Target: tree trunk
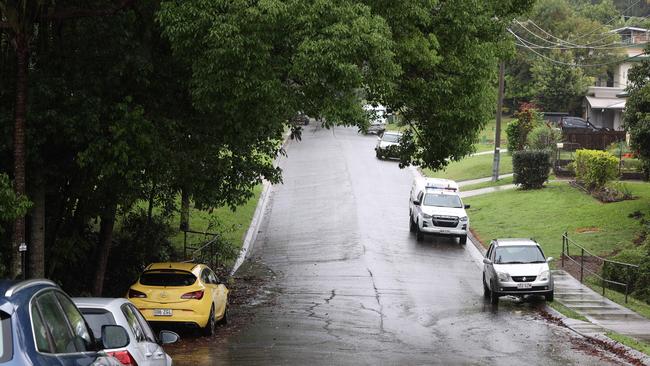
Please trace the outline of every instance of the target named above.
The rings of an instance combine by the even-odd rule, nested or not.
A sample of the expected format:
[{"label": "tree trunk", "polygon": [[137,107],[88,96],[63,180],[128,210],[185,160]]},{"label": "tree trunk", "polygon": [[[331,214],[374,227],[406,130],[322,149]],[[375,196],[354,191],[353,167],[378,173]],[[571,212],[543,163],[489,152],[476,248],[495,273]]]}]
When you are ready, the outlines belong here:
[{"label": "tree trunk", "polygon": [[157,181],[153,180],[152,185],[149,196],[148,201],[147,221],[148,225],[150,225],[152,220],[153,211],[156,189],[156,182]]},{"label": "tree trunk", "polygon": [[[22,33],[17,33],[14,38],[15,44],[17,66],[16,83],[15,120],[13,145],[14,155],[14,189],[17,195],[26,195],[26,185],[25,170],[26,160],[25,145],[26,125],[28,70],[28,65],[29,59],[27,37]],[[12,242],[13,243],[12,268],[12,277],[16,278],[24,271],[19,250],[20,246],[25,243],[25,217],[21,216],[15,219]]]},{"label": "tree trunk", "polygon": [[31,278],[45,278],[45,187],[43,182],[39,181],[33,192],[32,200],[34,205],[31,212],[30,240],[29,261],[29,273]]},{"label": "tree trunk", "polygon": [[189,212],[190,204],[189,193],[187,189],[183,189],[181,195],[181,202],[180,223],[180,227],[179,225],[180,230],[189,230]]},{"label": "tree trunk", "polygon": [[101,215],[100,232],[100,241],[97,253],[97,264],[95,276],[95,280],[92,293],[93,295],[98,297],[102,296],[104,280],[111,246],[116,213],[116,205],[108,208],[105,213]]}]

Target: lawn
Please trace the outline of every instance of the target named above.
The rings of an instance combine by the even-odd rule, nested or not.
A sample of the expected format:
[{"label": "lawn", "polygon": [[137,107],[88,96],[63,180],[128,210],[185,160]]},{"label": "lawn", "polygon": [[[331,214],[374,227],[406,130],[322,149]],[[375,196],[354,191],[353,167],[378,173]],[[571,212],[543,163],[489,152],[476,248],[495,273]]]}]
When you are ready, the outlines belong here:
[{"label": "lawn", "polygon": [[[444,170],[434,172],[429,169],[423,169],[424,176],[444,178],[460,181],[488,177],[492,175],[493,154],[469,156],[459,161],[450,163]],[[502,153],[499,169],[500,174],[512,173],[512,157],[507,153]]]},{"label": "lawn", "polygon": [[616,250],[632,246],[632,241],[641,228],[638,221],[628,217],[629,214],[638,210],[647,214],[650,210],[650,183],[625,183],[637,199],[614,203],[603,204],[595,199],[563,182],[548,183],[546,189],[525,191],[519,189],[466,198],[464,202],[473,206],[469,211],[473,229],[484,241],[492,238],[515,237],[532,237],[540,243],[547,255],[559,258],[562,243],[561,236],[564,231],[568,232],[570,238],[596,254],[607,255]]},{"label": "lawn", "polygon": [[[240,206],[233,212],[227,207],[218,208],[210,212],[196,209],[192,207],[190,211],[190,229],[194,231],[207,232],[221,232],[224,238],[234,244],[237,249],[241,248],[245,234],[252,220],[263,185],[259,185],[254,188],[253,195],[246,203]],[[172,240],[175,248],[181,252],[183,248],[183,232],[179,230]],[[188,236],[188,242],[191,240],[195,242],[204,238],[200,235],[194,234]],[[177,211],[172,218],[172,223],[178,228],[179,216]]]},{"label": "lawn", "polygon": [[[478,140],[475,145],[477,152],[494,150],[494,144],[496,129],[496,120],[493,119],[488,122],[483,129],[479,134]],[[509,117],[502,117],[501,126],[501,132],[500,145],[502,149],[507,148],[507,135],[505,132],[506,127],[510,121],[511,122],[513,118]]]}]

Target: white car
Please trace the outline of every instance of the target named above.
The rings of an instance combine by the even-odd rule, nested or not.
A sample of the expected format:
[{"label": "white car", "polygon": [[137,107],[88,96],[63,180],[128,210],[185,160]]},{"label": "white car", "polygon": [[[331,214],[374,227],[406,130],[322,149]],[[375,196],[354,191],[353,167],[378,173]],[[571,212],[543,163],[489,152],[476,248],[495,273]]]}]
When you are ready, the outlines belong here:
[{"label": "white car", "polygon": [[125,348],[104,350],[110,355],[118,359],[124,366],[172,366],[172,358],[163,350],[162,345],[176,342],[180,338],[175,332],[162,330],[157,338],[147,322],[136,307],[129,300],[122,298],[73,298],[75,305],[79,308],[94,334],[101,334],[101,330],[104,325],[119,325],[126,329],[129,339],[129,343]]},{"label": "white car", "polygon": [[386,107],[382,105],[373,106],[373,105],[368,104],[363,106],[364,111],[369,115],[370,124],[368,128],[368,133],[373,133],[380,134],[385,131],[387,119],[386,120],[387,112]]},{"label": "white car", "polygon": [[390,158],[396,158],[398,157],[400,142],[402,135],[400,132],[392,131],[385,131],[378,139],[377,145],[375,147],[375,151],[377,159]]},{"label": "white car", "polygon": [[484,259],[483,280],[484,296],[490,299],[492,304],[497,304],[500,296],[509,295],[522,297],[526,295],[543,295],[547,301],[554,301],[554,286],[553,277],[548,264],[553,258],[545,258],[544,253],[538,243],[530,239],[495,239],[491,243]]},{"label": "white car", "polygon": [[458,237],[461,244],[466,244],[467,234],[469,230],[469,219],[465,209],[471,206],[464,205],[459,195],[459,188],[457,183],[451,180],[436,178],[417,178],[412,185],[409,201],[409,230],[416,233],[417,240],[422,240],[425,234],[431,234]]}]

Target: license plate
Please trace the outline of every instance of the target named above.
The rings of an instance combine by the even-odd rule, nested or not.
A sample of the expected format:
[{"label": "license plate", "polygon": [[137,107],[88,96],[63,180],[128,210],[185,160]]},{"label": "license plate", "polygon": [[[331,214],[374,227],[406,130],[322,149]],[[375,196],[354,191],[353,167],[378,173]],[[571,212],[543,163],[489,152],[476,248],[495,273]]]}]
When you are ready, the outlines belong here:
[{"label": "license plate", "polygon": [[532,284],[530,283],[518,283],[517,286],[518,289],[528,289],[532,288]]},{"label": "license plate", "polygon": [[172,309],[154,309],[154,316],[172,316]]},{"label": "license plate", "polygon": [[441,230],[440,231],[441,234],[447,234],[451,232],[448,230],[443,230],[445,229]]}]

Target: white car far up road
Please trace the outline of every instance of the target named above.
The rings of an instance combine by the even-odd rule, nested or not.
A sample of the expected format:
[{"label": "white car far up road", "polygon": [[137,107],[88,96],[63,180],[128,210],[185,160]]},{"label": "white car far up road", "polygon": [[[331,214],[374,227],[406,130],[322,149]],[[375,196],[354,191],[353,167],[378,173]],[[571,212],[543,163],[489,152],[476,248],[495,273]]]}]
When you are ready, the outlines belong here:
[{"label": "white car far up road", "polygon": [[126,329],[129,339],[128,345],[124,348],[106,350],[106,353],[116,358],[124,365],[139,366],[172,366],[172,358],[163,350],[162,345],[176,342],[180,338],[175,332],[162,330],[157,338],[148,323],[135,306],[125,298],[73,298],[74,303],[80,310],[94,334],[101,334],[101,330],[104,325],[119,325]]},{"label": "white car far up road", "polygon": [[409,201],[409,230],[416,233],[417,240],[422,240],[425,234],[431,234],[458,237],[461,244],[466,244],[467,234],[469,230],[469,219],[465,209],[471,206],[464,205],[459,195],[459,187],[457,183],[451,180],[436,178],[416,178],[412,186]]}]

